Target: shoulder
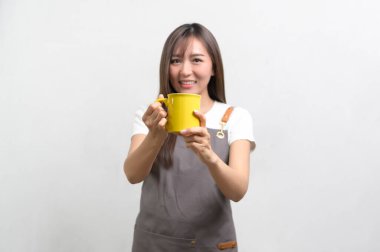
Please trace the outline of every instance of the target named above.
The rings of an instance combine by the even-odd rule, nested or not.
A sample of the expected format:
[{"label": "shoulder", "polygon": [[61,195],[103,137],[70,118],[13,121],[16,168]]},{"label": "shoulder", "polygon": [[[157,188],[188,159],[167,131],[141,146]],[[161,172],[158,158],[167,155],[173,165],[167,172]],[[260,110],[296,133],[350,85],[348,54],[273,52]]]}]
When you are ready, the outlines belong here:
[{"label": "shoulder", "polygon": [[240,139],[248,140],[251,144],[251,152],[254,148],[255,144],[254,132],[253,127],[253,119],[250,112],[246,109],[239,106],[233,106],[229,104],[224,104],[220,106],[218,125],[225,112],[229,107],[233,107],[233,110],[224,129],[228,131],[228,140],[229,144],[237,140],[242,140]]},{"label": "shoulder", "polygon": [[209,128],[214,129],[218,129],[220,128],[220,124],[219,123],[221,120],[223,116],[226,111],[230,106],[229,104],[219,102],[215,101],[211,110],[206,113],[206,126]]},{"label": "shoulder", "polygon": [[252,120],[252,117],[250,113],[247,109],[237,106],[236,106],[231,114],[230,118],[231,122],[236,123],[237,123],[242,120],[244,121],[251,120]]},{"label": "shoulder", "polygon": [[253,118],[252,117],[248,110],[238,106],[234,106],[228,103],[214,102],[214,104],[210,111],[206,113],[206,117],[207,127],[210,128],[218,129],[220,127],[219,123],[223,117],[225,113],[229,107],[233,107],[233,110],[229,118],[228,122],[226,126],[232,125],[237,123],[241,120],[250,120]]}]

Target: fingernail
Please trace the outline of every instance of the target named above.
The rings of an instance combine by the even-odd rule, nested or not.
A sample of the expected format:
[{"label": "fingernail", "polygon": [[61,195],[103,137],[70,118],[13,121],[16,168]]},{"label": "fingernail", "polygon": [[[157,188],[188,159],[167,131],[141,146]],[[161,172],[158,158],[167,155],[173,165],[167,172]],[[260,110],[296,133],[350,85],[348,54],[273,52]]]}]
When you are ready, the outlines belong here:
[{"label": "fingernail", "polygon": [[180,133],[182,134],[186,134],[188,132],[185,128],[185,130],[181,130]]}]

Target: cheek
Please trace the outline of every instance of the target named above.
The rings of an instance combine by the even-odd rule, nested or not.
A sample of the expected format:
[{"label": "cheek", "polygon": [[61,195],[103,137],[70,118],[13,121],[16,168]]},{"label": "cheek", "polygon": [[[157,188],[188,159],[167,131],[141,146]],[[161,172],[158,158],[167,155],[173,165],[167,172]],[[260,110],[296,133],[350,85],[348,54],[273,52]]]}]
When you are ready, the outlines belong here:
[{"label": "cheek", "polygon": [[205,71],[202,71],[202,75],[206,78],[208,78],[214,75],[214,72],[212,68],[211,67],[209,68],[203,70]]},{"label": "cheek", "polygon": [[174,70],[171,66],[169,69],[169,77],[170,79],[174,79],[176,75],[176,73],[175,68]]}]

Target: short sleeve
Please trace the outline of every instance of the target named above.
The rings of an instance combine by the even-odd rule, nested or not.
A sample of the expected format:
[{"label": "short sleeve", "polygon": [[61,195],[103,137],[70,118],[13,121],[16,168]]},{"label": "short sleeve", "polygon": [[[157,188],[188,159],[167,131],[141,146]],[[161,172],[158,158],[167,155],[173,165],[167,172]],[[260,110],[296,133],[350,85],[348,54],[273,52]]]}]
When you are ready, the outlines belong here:
[{"label": "short sleeve", "polygon": [[133,135],[142,134],[147,135],[149,131],[149,130],[142,120],[142,116],[143,116],[145,110],[142,107],[135,112],[135,114],[133,122],[132,133],[132,137]]},{"label": "short sleeve", "polygon": [[229,144],[232,144],[234,141],[239,140],[248,140],[251,144],[251,151],[253,151],[255,147],[255,142],[253,124],[253,119],[251,115],[247,110],[240,107],[236,107],[232,113],[230,117],[229,124],[229,131],[228,129],[229,137]]}]

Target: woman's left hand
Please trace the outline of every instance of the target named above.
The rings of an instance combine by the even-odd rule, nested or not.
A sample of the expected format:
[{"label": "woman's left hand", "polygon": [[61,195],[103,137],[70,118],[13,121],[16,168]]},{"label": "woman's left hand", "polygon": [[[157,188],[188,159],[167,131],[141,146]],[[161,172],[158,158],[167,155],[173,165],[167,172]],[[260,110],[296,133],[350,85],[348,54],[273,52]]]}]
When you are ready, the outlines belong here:
[{"label": "woman's left hand", "polygon": [[205,164],[215,162],[216,158],[216,154],[214,152],[211,147],[210,139],[210,135],[206,127],[206,119],[204,115],[198,111],[194,111],[194,115],[200,120],[200,127],[196,127],[190,128],[183,130],[179,133],[184,138],[187,147],[192,149],[199,157]]}]

